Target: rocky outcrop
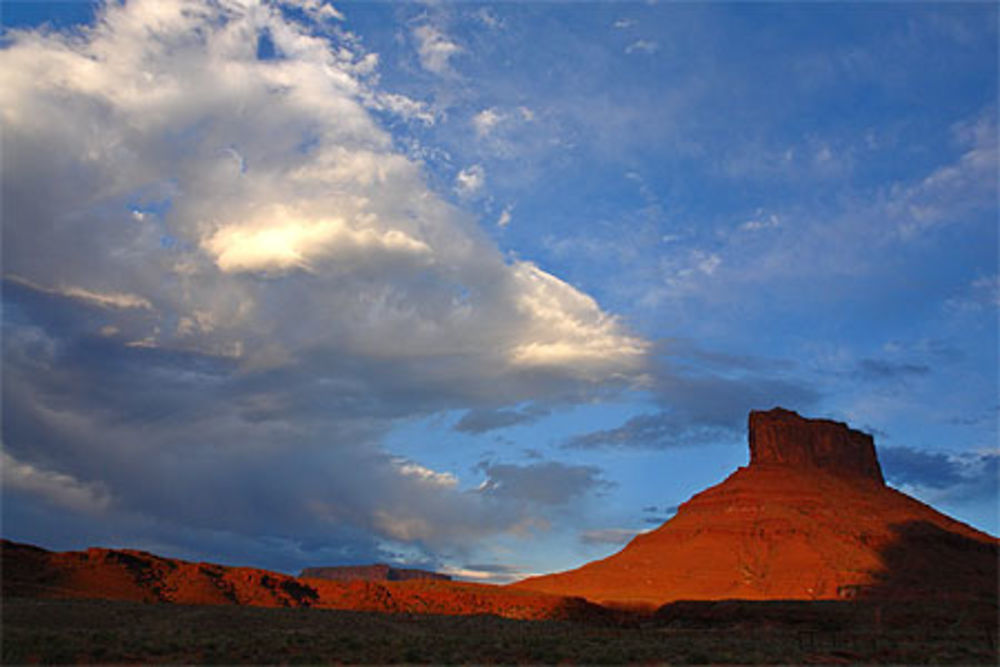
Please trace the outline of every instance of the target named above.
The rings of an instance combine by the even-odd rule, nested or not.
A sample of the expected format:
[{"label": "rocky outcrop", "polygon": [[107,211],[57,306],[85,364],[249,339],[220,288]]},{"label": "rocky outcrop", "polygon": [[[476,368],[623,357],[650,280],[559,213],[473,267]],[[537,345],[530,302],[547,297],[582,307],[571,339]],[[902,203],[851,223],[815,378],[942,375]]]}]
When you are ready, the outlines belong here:
[{"label": "rocky outcrop", "polygon": [[371,565],[355,566],[337,566],[315,567],[306,568],[301,571],[300,578],[319,579],[334,581],[398,581],[421,580],[435,580],[450,581],[451,577],[445,574],[412,568],[399,568],[380,563]]},{"label": "rocky outcrop", "polygon": [[751,413],[749,420],[750,465],[737,470],[723,482],[700,493],[680,506],[675,516],[655,530],[640,534],[618,553],[567,572],[530,578],[513,584],[514,588],[581,597],[600,603],[659,605],[677,600],[770,599],[800,600],[863,597],[898,599],[997,598],[998,540],[948,517],[910,497],[884,485],[871,437],[836,422],[803,418],[784,409]]},{"label": "rocky outcrop", "polygon": [[871,435],[849,428],[846,424],[824,419],[806,419],[791,411],[777,408],[768,411],[751,411],[748,421],[750,466],[775,465],[805,468],[814,468],[849,479],[866,480],[884,484],[882,473],[876,455],[873,439]]}]

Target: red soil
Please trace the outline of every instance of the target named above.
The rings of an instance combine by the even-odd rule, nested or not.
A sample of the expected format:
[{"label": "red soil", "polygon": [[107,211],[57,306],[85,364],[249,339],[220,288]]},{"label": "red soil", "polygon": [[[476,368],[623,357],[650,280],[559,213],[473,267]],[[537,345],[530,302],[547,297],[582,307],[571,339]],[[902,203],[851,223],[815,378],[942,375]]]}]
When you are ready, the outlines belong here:
[{"label": "red soil", "polygon": [[578,596],[597,602],[661,604],[678,600],[751,599],[834,599],[858,596],[904,598],[997,596],[997,540],[884,485],[871,438],[835,422],[805,419],[781,409],[750,415],[751,464],[681,505],[676,516],[652,532],[639,535],[619,553],[568,572],[530,578],[512,585],[517,589]]}]

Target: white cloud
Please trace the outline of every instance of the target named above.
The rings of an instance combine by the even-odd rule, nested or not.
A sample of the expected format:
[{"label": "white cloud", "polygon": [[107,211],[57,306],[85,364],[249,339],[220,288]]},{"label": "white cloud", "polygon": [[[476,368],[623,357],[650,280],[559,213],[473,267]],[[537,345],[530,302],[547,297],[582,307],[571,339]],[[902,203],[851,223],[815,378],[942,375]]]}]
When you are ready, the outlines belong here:
[{"label": "white cloud", "polygon": [[627,18],[622,18],[617,20],[613,23],[613,27],[617,29],[627,29],[635,26],[637,22],[633,19]]},{"label": "white cloud", "polygon": [[895,221],[897,234],[905,240],[914,238],[935,227],[958,222],[968,211],[995,206],[997,197],[998,149],[998,142],[995,112],[988,110],[975,119],[958,124],[952,129],[956,139],[966,150],[956,162],[940,167],[915,184],[898,184],[891,189],[885,207],[886,214]]},{"label": "white cloud", "polygon": [[463,197],[469,197],[474,196],[480,192],[485,184],[485,169],[480,165],[474,165],[462,170],[456,175],[455,182],[455,188],[459,195]]},{"label": "white cloud", "polygon": [[485,26],[493,30],[500,30],[506,27],[505,21],[489,9],[485,7],[481,7],[475,14],[476,18]]},{"label": "white cloud", "polygon": [[368,106],[378,110],[386,110],[408,120],[417,120],[427,126],[433,126],[437,120],[437,114],[425,103],[400,94],[377,91],[369,98]]},{"label": "white cloud", "polygon": [[4,279],[36,291],[60,296],[71,299],[78,300],[93,306],[108,309],[135,309],[152,310],[152,305],[148,299],[137,295],[125,292],[101,292],[77,286],[44,287],[17,275],[7,275]]},{"label": "white cloud", "polygon": [[945,301],[944,306],[947,310],[954,312],[973,312],[980,311],[986,308],[1000,308],[1000,273],[976,278],[964,291],[961,295],[950,298]]},{"label": "white cloud", "polygon": [[719,255],[715,253],[708,253],[698,259],[697,266],[698,270],[706,275],[710,275],[714,274],[717,268],[721,265],[722,261]]},{"label": "white cloud", "polygon": [[458,479],[454,474],[447,472],[438,472],[416,463],[405,459],[395,459],[394,462],[402,475],[416,479],[423,483],[433,486],[451,489],[456,488],[458,484]]},{"label": "white cloud", "polygon": [[464,567],[451,566],[440,569],[441,572],[457,579],[496,584],[504,584],[540,574],[539,573],[512,566],[481,564],[483,565],[471,564]]},{"label": "white cloud", "polygon": [[503,209],[496,223],[498,227],[503,228],[507,227],[510,224],[513,207],[512,205],[506,205]]},{"label": "white cloud", "polygon": [[626,47],[625,54],[641,53],[649,55],[656,53],[659,49],[659,44],[654,40],[649,40],[641,39],[632,43]]},{"label": "white cloud", "polygon": [[396,229],[378,230],[377,220],[371,215],[358,221],[353,226],[338,218],[310,219],[298,215],[287,207],[276,205],[257,223],[238,223],[222,227],[202,242],[203,247],[213,256],[218,267],[224,272],[255,271],[274,273],[296,269],[311,270],[317,260],[328,260],[341,264],[359,261],[376,254],[427,257],[431,251],[426,244]]},{"label": "white cloud", "polygon": [[452,72],[450,59],[464,50],[434,25],[424,24],[414,28],[413,35],[417,42],[417,50],[420,61],[423,68],[435,74],[444,75]]},{"label": "white cloud", "polygon": [[105,511],[111,505],[111,496],[106,486],[100,482],[88,483],[82,482],[70,475],[42,468],[17,460],[6,451],[0,451],[0,471],[6,492],[21,492],[40,497],[46,502],[74,512],[97,513]]},{"label": "white cloud", "polygon": [[740,229],[744,231],[751,232],[780,227],[781,222],[779,216],[775,214],[765,214],[763,210],[758,209],[753,219],[746,221],[740,225]]},{"label": "white cloud", "polygon": [[488,108],[479,112],[473,117],[472,122],[474,128],[479,136],[484,136],[490,134],[497,125],[504,119],[504,115],[495,108]]},{"label": "white cloud", "polygon": [[327,21],[331,20],[344,21],[345,19],[344,15],[326,0],[281,0],[282,4],[299,8],[311,18],[320,21]]},{"label": "white cloud", "polygon": [[995,306],[1000,306],[1000,274],[995,274],[991,276],[983,276],[973,281],[972,285],[972,289],[983,296],[984,300],[988,303]]},{"label": "white cloud", "polygon": [[641,365],[648,346],[644,340],[620,335],[620,325],[614,317],[604,314],[593,299],[529,262],[519,262],[514,265],[516,282],[520,285],[519,309],[531,324],[524,329],[522,334],[526,339],[513,347],[511,357],[515,364],[523,366],[563,366],[574,369],[580,377],[596,378],[612,370],[612,366],[636,371]]}]

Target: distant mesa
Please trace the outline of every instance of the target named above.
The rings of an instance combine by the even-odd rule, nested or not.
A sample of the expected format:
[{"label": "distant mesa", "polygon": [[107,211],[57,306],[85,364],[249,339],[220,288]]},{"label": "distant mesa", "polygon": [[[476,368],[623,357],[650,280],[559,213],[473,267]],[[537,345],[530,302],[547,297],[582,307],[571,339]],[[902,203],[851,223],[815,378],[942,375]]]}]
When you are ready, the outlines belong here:
[{"label": "distant mesa", "polygon": [[735,471],[725,481],[696,495],[680,506],[676,515],[653,531],[638,535],[617,554],[570,571],[534,577],[512,584],[517,589],[580,596],[594,602],[660,605],[679,600],[766,599],[923,598],[997,598],[998,539],[957,521],[884,484],[872,437],[835,421],[804,418],[791,411],[777,408],[749,414],[750,464]]},{"label": "distant mesa", "polygon": [[392,581],[433,580],[448,581],[452,579],[449,575],[415,568],[404,568],[394,567],[387,564],[380,563],[372,565],[310,567],[302,570],[299,577],[303,579],[318,579],[334,581]]}]

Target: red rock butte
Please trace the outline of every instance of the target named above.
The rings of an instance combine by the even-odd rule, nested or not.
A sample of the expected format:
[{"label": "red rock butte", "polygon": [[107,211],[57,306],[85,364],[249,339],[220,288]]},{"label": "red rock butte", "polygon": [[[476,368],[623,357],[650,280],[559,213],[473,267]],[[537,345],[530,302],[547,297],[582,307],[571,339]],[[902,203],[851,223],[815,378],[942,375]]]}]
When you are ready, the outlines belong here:
[{"label": "red rock butte", "polygon": [[511,585],[517,589],[583,597],[597,603],[658,605],[679,600],[761,599],[926,598],[997,598],[997,539],[942,514],[920,502],[885,485],[871,436],[830,420],[808,419],[780,408],[749,414],[750,464],[735,471],[725,481],[698,494],[680,506],[676,515],[658,528],[638,535],[621,552],[570,571],[530,578]]}]

